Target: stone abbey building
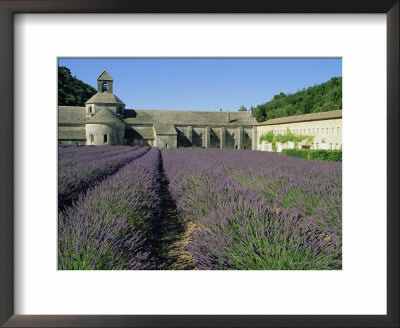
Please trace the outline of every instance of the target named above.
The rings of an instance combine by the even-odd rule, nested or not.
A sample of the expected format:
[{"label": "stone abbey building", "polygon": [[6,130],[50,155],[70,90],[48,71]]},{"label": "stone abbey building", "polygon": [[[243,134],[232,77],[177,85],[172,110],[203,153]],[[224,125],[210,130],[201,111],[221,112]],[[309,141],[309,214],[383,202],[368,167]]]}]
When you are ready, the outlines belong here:
[{"label": "stone abbey building", "polygon": [[226,148],[264,150],[272,150],[258,142],[260,135],[272,129],[276,134],[284,132],[288,128],[294,132],[308,134],[325,131],[329,132],[322,139],[317,136],[318,143],[311,148],[328,149],[327,145],[332,144],[341,146],[341,110],[323,113],[308,114],[269,120],[258,124],[250,111],[246,112],[224,112],[153,110],[126,109],[124,102],[114,94],[112,78],[105,69],[98,78],[98,92],[85,102],[85,107],[58,106],[58,144],[95,145],[135,145],[142,146],[147,145],[162,148],[188,147],[211,148]]}]

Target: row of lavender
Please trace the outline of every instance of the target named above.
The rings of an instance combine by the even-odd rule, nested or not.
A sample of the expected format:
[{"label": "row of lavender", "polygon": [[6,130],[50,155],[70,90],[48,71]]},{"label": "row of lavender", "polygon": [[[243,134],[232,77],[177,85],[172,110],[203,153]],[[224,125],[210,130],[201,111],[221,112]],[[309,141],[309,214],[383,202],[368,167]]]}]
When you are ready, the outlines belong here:
[{"label": "row of lavender", "polygon": [[129,163],[95,186],[80,194],[78,199],[73,206],[67,208],[59,213],[58,236],[58,265],[59,269],[79,270],[86,269],[107,270],[116,269],[155,269],[159,267],[152,255],[149,245],[155,220],[159,220],[161,213],[160,176],[160,154],[158,149],[154,148],[136,160],[131,158]]},{"label": "row of lavender", "polygon": [[[88,149],[80,151],[80,147],[60,148],[60,164],[58,170],[58,206],[59,210],[71,205],[77,198],[80,193],[93,186],[108,176],[116,172],[122,167],[128,163],[142,156],[149,151],[150,147],[119,147],[116,149],[99,147],[96,154],[96,149]],[[76,157],[74,165],[63,165],[63,163],[70,163]],[[68,150],[71,150],[71,160],[68,160]]]},{"label": "row of lavender", "polygon": [[71,147],[65,148],[59,148],[58,161],[59,167],[76,165],[77,164],[84,161],[91,161],[109,157],[131,151],[140,147],[113,146],[108,146],[92,147],[82,146],[73,148]]},{"label": "row of lavender", "polygon": [[296,269],[341,269],[342,256],[341,245],[341,163],[320,162],[280,156],[276,154],[233,150],[209,149],[182,149],[170,150],[164,149],[162,153],[164,169],[169,182],[169,188],[181,215],[195,223],[199,228],[192,232],[187,248],[193,255],[196,265],[200,269],[271,269],[275,270]]},{"label": "row of lavender", "polygon": [[304,216],[314,215],[320,225],[340,229],[342,213],[342,167],[340,162],[325,162],[294,158],[283,158],[279,153],[273,153],[238,151],[234,152],[226,150],[208,150],[206,159],[201,155],[186,153],[197,163],[202,160],[210,165],[214,171],[227,173],[237,182],[264,197],[269,205],[276,209],[282,208],[295,210]]}]

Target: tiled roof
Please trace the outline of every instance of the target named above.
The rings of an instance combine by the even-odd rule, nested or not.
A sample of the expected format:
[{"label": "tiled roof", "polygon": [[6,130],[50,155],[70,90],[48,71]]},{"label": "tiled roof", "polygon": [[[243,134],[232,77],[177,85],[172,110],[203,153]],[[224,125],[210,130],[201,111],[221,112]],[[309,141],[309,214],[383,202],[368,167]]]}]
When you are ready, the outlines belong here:
[{"label": "tiled roof", "polygon": [[125,105],[118,97],[111,93],[107,91],[103,91],[105,92],[99,92],[92,96],[89,100],[84,103],[86,104],[121,104]]},{"label": "tiled roof", "polygon": [[58,124],[61,125],[74,125],[85,124],[86,118],[86,114],[85,107],[63,106],[59,106],[58,109]]},{"label": "tiled roof", "polygon": [[244,125],[248,125],[252,126],[257,124],[256,120],[250,116],[248,112],[233,112],[229,113],[230,122],[228,124],[228,113],[226,112],[195,111],[149,110],[125,110],[125,122],[128,124],[138,125],[143,124],[163,124],[186,125],[203,125],[218,126],[223,125],[227,126]]},{"label": "tiled roof", "polygon": [[65,140],[86,140],[85,127],[59,127],[58,130],[58,139]]},{"label": "tiled roof", "polygon": [[153,140],[154,138],[154,131],[153,127],[128,127],[126,130],[125,138],[136,139],[141,139],[139,138]]},{"label": "tiled roof", "polygon": [[113,79],[105,69],[104,70],[103,72],[102,72],[98,78],[98,80],[111,81],[113,81]]},{"label": "tiled roof", "polygon": [[87,120],[86,124],[125,124],[122,120],[105,107],[101,107],[94,116]]},{"label": "tiled roof", "polygon": [[173,124],[154,124],[154,130],[157,135],[177,135],[177,132]]},{"label": "tiled roof", "polygon": [[300,122],[313,121],[321,120],[334,119],[342,118],[342,110],[333,110],[333,111],[313,113],[309,114],[298,115],[294,116],[284,117],[272,119],[262,122],[258,124],[260,126],[271,125]]}]

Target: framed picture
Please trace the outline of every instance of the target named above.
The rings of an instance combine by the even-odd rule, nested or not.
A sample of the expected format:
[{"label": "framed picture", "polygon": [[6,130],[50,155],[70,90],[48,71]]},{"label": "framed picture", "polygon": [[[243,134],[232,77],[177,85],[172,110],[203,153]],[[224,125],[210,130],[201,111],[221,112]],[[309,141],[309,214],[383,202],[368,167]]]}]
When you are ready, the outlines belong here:
[{"label": "framed picture", "polygon": [[[358,326],[395,327],[399,326],[398,245],[399,94],[399,5],[398,1],[352,1],[339,4],[335,1],[300,2],[295,0],[260,2],[247,1],[187,3],[180,1],[164,2],[112,1],[75,2],[67,1],[5,1],[0,1],[0,60],[3,72],[0,78],[1,119],[1,218],[0,323],[6,326],[71,326],[75,327],[108,326],[247,326],[285,327],[308,326]],[[199,251],[203,246],[197,241],[195,262],[201,270],[179,271],[108,271],[119,267],[120,262],[99,272],[84,262],[71,264],[57,260],[54,205],[57,201],[55,188],[57,144],[75,143],[77,129],[72,124],[70,111],[77,111],[66,102],[52,105],[57,97],[56,78],[57,66],[71,64],[81,56],[80,66],[90,66],[90,57],[107,58],[119,57],[143,59],[139,66],[148,69],[163,58],[234,58],[325,58],[338,58],[343,75],[343,128],[341,111],[311,114],[315,121],[340,120],[340,126],[329,126],[320,139],[315,126],[286,126],[287,122],[278,117],[256,125],[245,113],[215,112],[213,122],[222,115],[225,121],[218,126],[199,128],[188,123],[182,127],[172,123],[144,120],[154,112],[129,109],[115,94],[119,93],[113,72],[98,72],[97,87],[81,109],[87,120],[86,131],[78,131],[82,143],[128,145],[136,148],[150,146],[164,148],[161,153],[166,155],[170,148],[232,148],[233,152],[246,152],[250,149],[276,151],[292,148],[340,149],[343,130],[343,192],[343,264],[335,258],[329,265],[337,271],[316,269],[308,262],[298,271],[294,262],[267,270],[256,266],[247,272],[227,260],[220,266],[235,269],[227,272],[207,270],[221,267],[206,265],[210,259]],[[108,128],[108,123],[122,128],[98,132],[99,125]],[[127,122],[133,127],[129,135],[122,133]],[[58,201],[75,202],[74,197],[59,197]],[[242,121],[254,123],[248,126],[230,123]],[[249,114],[264,115],[259,107]],[[243,70],[242,79],[252,79],[255,75],[247,75]],[[68,271],[76,266],[90,271]],[[321,236],[332,246],[331,237]],[[157,76],[140,76],[141,81]],[[199,116],[193,120],[198,123],[205,117]],[[110,97],[115,100],[115,107],[110,105]],[[340,135],[340,141],[328,141]],[[220,74],[237,69],[233,66]]]}]

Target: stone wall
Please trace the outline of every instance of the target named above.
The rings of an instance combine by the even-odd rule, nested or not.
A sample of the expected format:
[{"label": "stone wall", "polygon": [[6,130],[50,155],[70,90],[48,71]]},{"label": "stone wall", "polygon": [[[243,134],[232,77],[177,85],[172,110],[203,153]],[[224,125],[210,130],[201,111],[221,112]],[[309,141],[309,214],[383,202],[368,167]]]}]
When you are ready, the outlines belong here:
[{"label": "stone wall", "polygon": [[155,144],[154,146],[160,148],[176,148],[177,146],[177,135],[156,135]]},{"label": "stone wall", "polygon": [[86,144],[86,140],[60,140],[59,138],[58,143],[60,145],[84,145]]},{"label": "stone wall", "polygon": [[178,140],[177,138],[178,147],[191,147],[192,145],[192,127],[190,126],[177,126],[175,127],[178,134],[177,136]]},{"label": "stone wall", "polygon": [[232,127],[228,128],[224,126],[175,126],[178,134],[177,141],[178,147],[210,148],[228,148],[249,149],[253,149],[253,127]]},{"label": "stone wall", "polygon": [[192,133],[192,147],[197,148],[201,148],[206,147],[205,144],[205,135],[206,131],[205,127],[194,127]]},{"label": "stone wall", "polygon": [[[86,145],[124,145],[124,139],[125,127],[123,126],[99,124],[86,124]],[[107,139],[105,143],[105,135],[107,135]]]},{"label": "stone wall", "polygon": [[236,148],[238,147],[237,142],[237,128],[226,128],[225,143],[225,148]]},{"label": "stone wall", "polygon": [[[100,108],[105,107],[113,113],[123,117],[125,108],[124,107],[121,103],[121,105],[111,104],[87,104],[86,107],[86,117],[91,117],[96,114],[99,110]],[[92,112],[89,111],[89,107],[93,108],[92,109]]]},{"label": "stone wall", "polygon": [[244,128],[243,137],[243,142],[242,149],[253,149],[253,129],[252,127],[250,128]]},{"label": "stone wall", "polygon": [[210,128],[210,148],[220,148],[221,146],[221,128]]}]

